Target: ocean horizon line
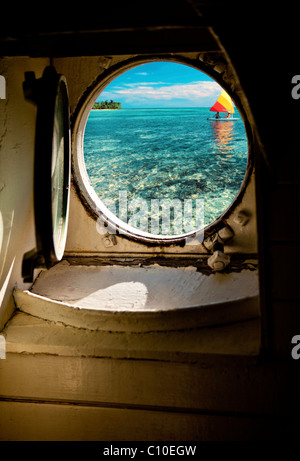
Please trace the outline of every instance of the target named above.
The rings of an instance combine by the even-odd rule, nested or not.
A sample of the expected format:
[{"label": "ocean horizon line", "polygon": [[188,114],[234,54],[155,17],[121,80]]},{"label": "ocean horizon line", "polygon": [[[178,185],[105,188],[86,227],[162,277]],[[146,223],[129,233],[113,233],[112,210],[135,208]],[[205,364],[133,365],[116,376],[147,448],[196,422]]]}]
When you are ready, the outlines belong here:
[{"label": "ocean horizon line", "polygon": [[124,107],[117,109],[90,109],[96,111],[103,110],[108,111],[127,110],[153,110],[164,109],[162,110],[169,109],[207,109],[211,107],[209,106],[203,106],[199,107],[191,106],[189,107],[185,106],[183,107],[179,106],[176,106],[172,107]]}]

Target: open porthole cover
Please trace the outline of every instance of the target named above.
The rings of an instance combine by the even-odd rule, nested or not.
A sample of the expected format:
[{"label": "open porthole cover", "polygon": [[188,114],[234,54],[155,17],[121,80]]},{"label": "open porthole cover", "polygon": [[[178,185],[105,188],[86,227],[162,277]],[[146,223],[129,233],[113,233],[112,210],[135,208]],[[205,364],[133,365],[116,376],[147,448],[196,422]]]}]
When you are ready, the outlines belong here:
[{"label": "open porthole cover", "polygon": [[36,244],[35,259],[39,261],[35,265],[42,262],[48,268],[62,259],[66,242],[69,208],[70,180],[70,132],[68,91],[65,77],[57,73],[54,67],[50,66],[45,69],[42,78],[33,81],[30,91],[31,98],[37,105],[37,112],[35,142],[34,180],[34,201],[36,236]]}]

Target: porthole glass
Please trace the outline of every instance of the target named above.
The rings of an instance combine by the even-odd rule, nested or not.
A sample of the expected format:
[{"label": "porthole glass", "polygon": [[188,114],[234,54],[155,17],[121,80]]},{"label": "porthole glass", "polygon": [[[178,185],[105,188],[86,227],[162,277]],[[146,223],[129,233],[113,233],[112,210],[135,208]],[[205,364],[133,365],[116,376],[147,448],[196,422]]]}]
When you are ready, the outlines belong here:
[{"label": "porthole glass", "polygon": [[[248,144],[244,123],[234,103],[231,112],[227,107],[225,99],[232,101],[220,85],[206,74],[195,68],[180,63],[159,61],[141,64],[122,73],[112,80],[96,98],[96,102],[87,117],[83,141],[83,157],[89,182],[102,207],[116,224],[122,223],[138,233],[169,238],[187,234],[207,226],[217,220],[230,206],[238,194],[245,177],[248,157]],[[223,103],[226,107],[222,110]]]}]

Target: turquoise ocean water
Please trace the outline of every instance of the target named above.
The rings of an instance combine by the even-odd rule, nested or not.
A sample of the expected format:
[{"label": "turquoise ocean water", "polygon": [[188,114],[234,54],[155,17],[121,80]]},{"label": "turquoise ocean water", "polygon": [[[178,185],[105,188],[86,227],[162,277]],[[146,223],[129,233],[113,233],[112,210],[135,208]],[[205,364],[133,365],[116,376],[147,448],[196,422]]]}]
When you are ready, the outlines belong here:
[{"label": "turquoise ocean water", "polygon": [[[191,220],[196,228],[200,224],[196,219],[196,204],[203,200],[204,212],[204,225],[208,225],[227,209],[237,195],[245,175],[247,163],[247,138],[243,122],[238,113],[234,113],[239,120],[228,122],[217,122],[206,119],[213,114],[208,108],[168,108],[166,109],[128,109],[105,111],[100,110],[91,112],[87,121],[84,138],[84,156],[88,175],[92,185],[100,198],[110,210],[123,220],[136,227],[151,232],[150,217],[159,210],[153,206],[163,199],[167,199],[183,203],[190,198],[193,214],[186,225],[176,223],[175,208],[171,210],[171,228],[166,231],[160,225],[158,234],[179,234],[191,231]],[[120,193],[129,202],[127,217],[119,209]],[[148,207],[148,229],[142,218],[141,210],[145,211],[145,203]]]}]

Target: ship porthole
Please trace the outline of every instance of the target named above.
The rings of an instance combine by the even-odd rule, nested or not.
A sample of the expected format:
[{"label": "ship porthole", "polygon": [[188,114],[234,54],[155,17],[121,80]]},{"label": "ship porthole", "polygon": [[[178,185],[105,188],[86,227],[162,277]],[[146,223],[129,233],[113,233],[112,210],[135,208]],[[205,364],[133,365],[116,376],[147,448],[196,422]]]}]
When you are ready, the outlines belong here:
[{"label": "ship porthole", "polygon": [[[112,232],[141,241],[163,244],[182,243],[196,236],[201,239],[206,231],[221,222],[241,199],[251,172],[251,164],[249,152],[249,135],[239,107],[234,104],[234,119],[221,122],[217,119],[209,120],[216,112],[209,111],[213,107],[206,102],[206,107],[199,107],[193,103],[191,107],[159,107],[156,114],[153,108],[144,108],[144,113],[137,114],[139,110],[122,105],[122,110],[105,111],[92,109],[97,100],[119,85],[120,80],[133,73],[140,74],[146,91],[150,87],[157,91],[160,79],[147,85],[148,70],[156,64],[176,67],[177,71],[188,68],[196,72],[192,87],[194,91],[200,88],[215,89],[215,103],[223,91],[230,91],[213,78],[208,70],[184,60],[167,57],[143,58],[139,57],[125,62],[106,71],[90,89],[76,112],[73,134],[73,167],[76,183],[84,203],[104,231],[108,227]],[[175,84],[166,82],[160,86],[163,97],[174,88]],[[178,125],[174,124],[174,110],[178,111]],[[138,86],[127,85],[127,94],[132,94],[129,90]],[[180,137],[181,147],[175,146]]]}]

